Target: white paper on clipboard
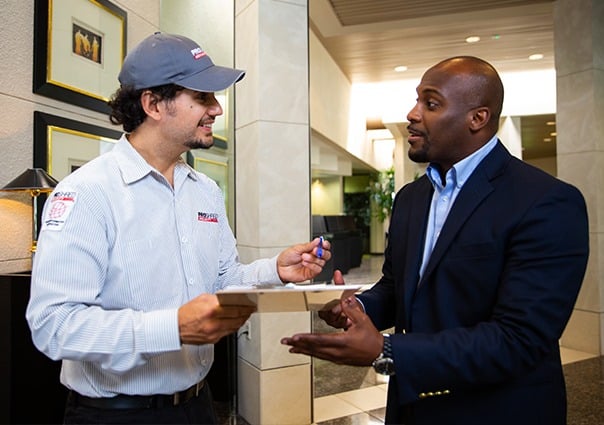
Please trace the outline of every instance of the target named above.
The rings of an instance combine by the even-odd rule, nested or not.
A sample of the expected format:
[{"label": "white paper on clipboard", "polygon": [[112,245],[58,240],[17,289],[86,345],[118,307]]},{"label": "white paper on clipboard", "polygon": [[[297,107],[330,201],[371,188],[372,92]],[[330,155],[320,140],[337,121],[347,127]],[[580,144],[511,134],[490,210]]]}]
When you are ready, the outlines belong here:
[{"label": "white paper on clipboard", "polygon": [[352,295],[360,289],[362,285],[306,284],[287,284],[283,285],[252,287],[233,287],[218,291],[216,295],[221,305],[251,305],[256,306],[258,312],[289,312],[319,310],[328,302],[334,299],[339,299],[345,291]]}]

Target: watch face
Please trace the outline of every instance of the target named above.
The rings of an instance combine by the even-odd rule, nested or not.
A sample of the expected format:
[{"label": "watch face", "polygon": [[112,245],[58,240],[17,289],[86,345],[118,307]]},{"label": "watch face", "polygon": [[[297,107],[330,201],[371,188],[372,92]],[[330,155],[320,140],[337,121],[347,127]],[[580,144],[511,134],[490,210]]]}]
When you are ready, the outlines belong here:
[{"label": "watch face", "polygon": [[374,360],[373,366],[376,372],[383,375],[394,375],[395,373],[394,363],[393,358],[384,357]]}]

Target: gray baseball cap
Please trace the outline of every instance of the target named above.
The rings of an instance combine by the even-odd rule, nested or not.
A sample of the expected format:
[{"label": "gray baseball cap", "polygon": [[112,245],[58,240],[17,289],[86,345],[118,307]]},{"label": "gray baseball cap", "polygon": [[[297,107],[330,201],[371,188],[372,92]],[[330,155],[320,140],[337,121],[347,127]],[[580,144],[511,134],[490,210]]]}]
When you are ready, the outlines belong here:
[{"label": "gray baseball cap", "polygon": [[178,35],[157,32],[142,41],[126,56],[121,70],[118,79],[122,86],[130,86],[138,90],[168,84],[175,84],[195,91],[206,92],[217,92],[227,88],[244,77],[245,71],[215,65],[207,54],[197,43],[186,37]]}]

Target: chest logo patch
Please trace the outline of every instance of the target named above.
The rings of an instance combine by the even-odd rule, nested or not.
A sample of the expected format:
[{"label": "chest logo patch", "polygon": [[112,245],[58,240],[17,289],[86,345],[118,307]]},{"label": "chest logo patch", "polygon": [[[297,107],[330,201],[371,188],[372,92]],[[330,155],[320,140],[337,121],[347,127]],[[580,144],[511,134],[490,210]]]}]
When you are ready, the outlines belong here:
[{"label": "chest logo patch", "polygon": [[197,215],[197,221],[204,222],[218,223],[218,214],[214,213],[198,212]]}]

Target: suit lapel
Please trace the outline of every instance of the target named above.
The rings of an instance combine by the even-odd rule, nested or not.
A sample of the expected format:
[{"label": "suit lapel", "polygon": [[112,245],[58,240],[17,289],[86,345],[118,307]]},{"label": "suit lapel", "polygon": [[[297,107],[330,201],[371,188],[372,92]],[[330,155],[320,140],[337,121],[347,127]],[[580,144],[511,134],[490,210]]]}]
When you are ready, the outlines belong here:
[{"label": "suit lapel", "polygon": [[428,215],[432,197],[434,190],[427,176],[423,176],[418,183],[419,189],[411,199],[404,201],[408,202],[410,210],[409,219],[409,223],[406,246],[411,248],[406,250],[405,267],[404,293],[405,307],[404,311],[407,312],[407,323],[409,323],[412,302],[418,284],[419,274],[423,252]]},{"label": "suit lapel", "polygon": [[[492,179],[501,173],[511,156],[502,144],[498,142],[494,149],[490,152],[474,171],[462,188],[447,218],[430,258],[418,287],[422,286],[423,282],[427,280],[447,251],[459,230],[472,213],[493,190]],[[423,244],[420,249],[423,249]]]}]

